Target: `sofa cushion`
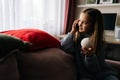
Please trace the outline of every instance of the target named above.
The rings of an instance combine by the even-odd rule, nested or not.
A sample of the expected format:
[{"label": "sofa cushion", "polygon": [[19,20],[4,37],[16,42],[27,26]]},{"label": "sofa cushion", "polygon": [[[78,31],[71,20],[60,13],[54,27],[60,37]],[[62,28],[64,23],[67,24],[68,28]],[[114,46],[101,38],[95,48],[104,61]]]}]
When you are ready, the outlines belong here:
[{"label": "sofa cushion", "polygon": [[11,55],[6,59],[4,61],[0,62],[0,80],[19,80],[19,75],[17,67],[16,56],[16,54],[12,54],[14,55]]},{"label": "sofa cushion", "polygon": [[46,32],[42,30],[36,29],[20,29],[18,30],[11,30],[0,32],[3,33],[8,34],[19,38],[23,40],[23,41],[27,41],[33,44],[31,46],[30,49],[31,51],[38,50],[36,49],[50,48],[60,47],[60,41],[56,38]]},{"label": "sofa cushion", "polygon": [[17,49],[20,50],[22,50],[27,46],[26,43],[25,43],[21,40],[15,37],[9,36],[10,35],[0,34],[0,60],[8,55],[9,55],[10,52]]},{"label": "sofa cushion", "polygon": [[76,80],[76,73],[74,65],[72,56],[69,55],[62,51],[61,49],[57,48],[48,48],[50,49],[46,49],[35,52],[23,53],[19,54],[18,57],[18,62],[20,73],[20,79],[23,80]]}]

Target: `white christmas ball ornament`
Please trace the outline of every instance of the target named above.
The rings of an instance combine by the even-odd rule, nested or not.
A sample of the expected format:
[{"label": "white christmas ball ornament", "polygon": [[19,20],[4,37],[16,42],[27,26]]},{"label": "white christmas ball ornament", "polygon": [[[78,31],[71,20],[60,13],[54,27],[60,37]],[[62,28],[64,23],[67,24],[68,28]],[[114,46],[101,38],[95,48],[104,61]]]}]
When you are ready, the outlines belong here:
[{"label": "white christmas ball ornament", "polygon": [[93,42],[90,41],[89,38],[83,38],[81,42],[81,45],[83,48],[88,47],[86,48],[92,47]]}]

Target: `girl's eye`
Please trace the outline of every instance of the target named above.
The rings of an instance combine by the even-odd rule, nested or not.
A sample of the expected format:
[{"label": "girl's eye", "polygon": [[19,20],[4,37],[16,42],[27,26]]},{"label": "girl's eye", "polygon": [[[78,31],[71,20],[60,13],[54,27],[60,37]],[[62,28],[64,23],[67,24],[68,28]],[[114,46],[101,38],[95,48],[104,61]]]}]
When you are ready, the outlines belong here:
[{"label": "girl's eye", "polygon": [[89,24],[89,22],[87,21],[82,22],[85,24]]},{"label": "girl's eye", "polygon": [[82,24],[88,25],[90,22],[88,21],[81,21],[80,19],[79,23]]}]

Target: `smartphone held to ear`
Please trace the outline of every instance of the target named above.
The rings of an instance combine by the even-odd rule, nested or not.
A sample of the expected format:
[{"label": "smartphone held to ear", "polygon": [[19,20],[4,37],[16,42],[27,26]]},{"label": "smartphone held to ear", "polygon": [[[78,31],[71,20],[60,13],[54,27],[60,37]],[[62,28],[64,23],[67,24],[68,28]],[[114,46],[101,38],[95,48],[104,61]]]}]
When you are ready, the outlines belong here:
[{"label": "smartphone held to ear", "polygon": [[79,27],[77,23],[76,26],[76,30],[79,31]]}]

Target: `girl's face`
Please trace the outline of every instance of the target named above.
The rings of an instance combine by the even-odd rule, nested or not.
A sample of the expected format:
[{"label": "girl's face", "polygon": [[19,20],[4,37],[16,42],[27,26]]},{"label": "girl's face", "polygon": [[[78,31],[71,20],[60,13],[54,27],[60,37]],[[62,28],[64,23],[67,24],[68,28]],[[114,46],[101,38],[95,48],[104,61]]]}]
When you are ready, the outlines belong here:
[{"label": "girl's face", "polygon": [[90,31],[91,23],[88,15],[84,13],[81,13],[79,19],[79,24],[78,22],[79,28],[79,32],[89,32]]}]

